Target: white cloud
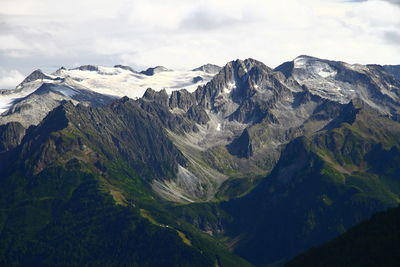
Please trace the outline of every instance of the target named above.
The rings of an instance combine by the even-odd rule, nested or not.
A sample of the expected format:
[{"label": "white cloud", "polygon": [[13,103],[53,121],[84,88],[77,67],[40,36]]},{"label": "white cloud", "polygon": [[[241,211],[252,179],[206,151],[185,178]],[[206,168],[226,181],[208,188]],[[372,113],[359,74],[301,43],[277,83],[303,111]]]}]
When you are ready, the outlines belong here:
[{"label": "white cloud", "polygon": [[105,1],[95,0],[61,2],[56,5],[51,0],[2,0],[2,8],[0,12],[0,64],[3,68],[27,71],[39,68],[46,69],[63,65],[67,67],[74,63],[111,65],[121,63],[145,67],[153,65],[165,65],[172,68],[192,68],[208,62],[223,64],[233,59],[251,57],[261,60],[272,67],[301,54],[308,54],[320,57],[359,63],[400,64],[400,52],[398,39],[400,35],[400,6],[393,0],[348,1],[344,0],[250,0],[246,1],[234,0],[172,0],[168,1],[156,0],[125,0]]},{"label": "white cloud", "polygon": [[8,71],[2,68],[0,68],[0,89],[12,89],[16,87],[19,83],[23,81],[24,77],[19,71],[15,70],[10,70]]}]

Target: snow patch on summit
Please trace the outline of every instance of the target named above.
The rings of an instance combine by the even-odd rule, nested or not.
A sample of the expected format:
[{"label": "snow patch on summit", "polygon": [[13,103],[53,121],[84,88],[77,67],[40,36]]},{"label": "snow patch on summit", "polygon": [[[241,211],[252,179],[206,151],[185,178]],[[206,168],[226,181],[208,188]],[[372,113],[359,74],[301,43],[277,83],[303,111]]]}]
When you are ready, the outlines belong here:
[{"label": "snow patch on summit", "polygon": [[328,64],[322,61],[320,61],[310,57],[300,56],[294,60],[294,68],[297,69],[302,69],[306,70],[309,75],[312,76],[309,78],[317,78],[318,76],[324,78],[332,77],[336,76],[337,72],[337,71]]},{"label": "snow patch on summit", "polygon": [[308,61],[306,57],[300,56],[301,57],[296,57],[298,58],[294,59],[294,68],[302,68],[306,66]]},{"label": "snow patch on summit", "polygon": [[[149,88],[159,91],[165,89],[169,95],[172,91],[185,88],[190,92],[195,91],[199,85],[202,85],[211,80],[214,75],[201,71],[172,71],[158,72],[151,76],[139,73],[134,73],[131,71],[125,69],[108,67],[99,67],[99,71],[83,71],[78,69],[70,70],[64,70],[58,74],[64,77],[70,77],[76,81],[77,83],[98,93],[119,96],[119,97],[126,96],[133,98],[137,98],[142,97],[145,91]],[[194,84],[192,79],[199,76],[203,78],[203,80]]]},{"label": "snow patch on summit", "polygon": [[[46,79],[40,79],[30,80],[22,83],[12,90],[0,90],[0,114],[9,110],[15,101],[29,95],[41,87],[42,83],[53,84],[57,84],[57,91],[67,97],[72,97],[75,93],[72,88],[88,90],[105,95],[119,97],[127,96],[134,99],[142,97],[148,87],[158,91],[165,89],[169,95],[176,90],[185,89],[193,93],[198,87],[204,85],[214,77],[214,73],[209,73],[202,70],[172,71],[158,72],[151,76],[135,72],[127,68],[116,67],[94,66],[88,65],[72,69],[61,68],[52,74],[43,74]],[[192,83],[195,77],[201,77],[202,79],[196,83]]]}]

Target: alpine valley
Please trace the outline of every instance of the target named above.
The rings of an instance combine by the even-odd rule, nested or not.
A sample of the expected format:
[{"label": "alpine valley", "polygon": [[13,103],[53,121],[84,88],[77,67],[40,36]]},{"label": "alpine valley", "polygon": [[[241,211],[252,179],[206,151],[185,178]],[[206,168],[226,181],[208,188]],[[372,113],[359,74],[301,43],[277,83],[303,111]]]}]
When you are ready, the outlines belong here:
[{"label": "alpine valley", "polygon": [[0,266],[284,266],[399,266],[400,245],[398,206],[400,202],[400,66],[361,65],[321,59],[308,56],[300,56],[273,69],[254,59],[235,60],[222,67],[209,64],[187,71],[177,71],[159,66],[139,72],[128,66],[118,65],[111,67],[87,65],[72,69],[61,68],[50,74],[36,70],[14,89],[0,89],[0,239]]}]

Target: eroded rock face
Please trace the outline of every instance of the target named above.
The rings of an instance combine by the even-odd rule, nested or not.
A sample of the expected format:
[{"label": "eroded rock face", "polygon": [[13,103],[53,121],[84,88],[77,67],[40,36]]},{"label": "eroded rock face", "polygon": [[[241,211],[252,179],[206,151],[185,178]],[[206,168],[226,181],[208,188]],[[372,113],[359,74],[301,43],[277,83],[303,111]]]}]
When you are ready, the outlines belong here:
[{"label": "eroded rock face", "polygon": [[[228,63],[206,86],[199,87],[193,94],[183,90],[172,93],[167,103],[168,95],[164,92],[147,91],[143,99],[142,107],[157,114],[167,127],[180,135],[173,138],[188,155],[195,155],[192,164],[199,159],[207,162],[223,173],[224,166],[218,164],[226,161],[220,159],[224,153],[228,153],[234,163],[228,167],[241,172],[243,161],[254,169],[271,170],[278,160],[282,147],[296,137],[312,133],[323,128],[341,112],[342,104],[315,94],[306,87],[302,86],[291,77],[287,77],[280,72],[275,72],[262,63],[252,59],[242,61],[238,60]],[[201,180],[202,173],[191,169],[193,175],[197,176]],[[178,130],[179,120],[185,127]],[[168,185],[157,187],[159,191],[163,188],[168,188]],[[195,123],[192,127],[186,121],[191,121]],[[217,187],[223,181],[226,177],[217,183]]]},{"label": "eroded rock face", "polygon": [[168,103],[169,97],[166,91],[164,90],[158,91],[158,92],[150,88],[148,88],[143,96],[144,101],[145,100],[154,102],[159,104],[163,106],[168,106]]},{"label": "eroded rock face", "polygon": [[[278,73],[275,73],[261,62],[251,59],[243,61],[238,60],[228,63],[213,79],[210,83],[196,91],[196,97],[198,104],[206,108],[223,117],[228,117],[232,120],[235,120],[244,123],[252,123],[261,121],[263,118],[263,111],[269,107],[276,101],[290,93],[291,91],[285,83],[283,76]],[[301,90],[293,86],[294,91]]]},{"label": "eroded rock face", "polygon": [[32,172],[37,173],[53,162],[69,160],[69,156],[83,158],[86,150],[90,150],[93,158],[90,162],[95,159],[114,160],[121,158],[125,160],[145,179],[172,179],[176,174],[178,164],[186,167],[186,159],[167,137],[157,117],[142,109],[134,100],[123,98],[109,106],[96,108],[80,105],[74,106],[72,102],[66,102],[51,111],[38,126],[30,128],[22,145],[20,159],[24,160],[29,158]]},{"label": "eroded rock face", "polygon": [[193,94],[189,93],[187,90],[183,89],[183,90],[176,91],[172,92],[172,93],[169,100],[169,107],[172,109],[178,108],[183,110],[186,111],[192,106],[196,104],[196,100]]},{"label": "eroded rock face", "polygon": [[206,112],[203,108],[194,105],[189,108],[187,112],[187,116],[189,119],[194,121],[199,124],[206,124],[210,119]]}]

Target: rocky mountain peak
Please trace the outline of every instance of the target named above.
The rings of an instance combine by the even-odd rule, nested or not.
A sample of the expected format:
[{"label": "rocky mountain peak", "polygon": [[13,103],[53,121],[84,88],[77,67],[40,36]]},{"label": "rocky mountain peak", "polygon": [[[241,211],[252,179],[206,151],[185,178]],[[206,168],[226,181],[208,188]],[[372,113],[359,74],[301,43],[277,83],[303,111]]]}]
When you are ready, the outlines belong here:
[{"label": "rocky mountain peak", "polygon": [[186,111],[192,106],[196,104],[196,100],[194,95],[184,89],[177,91],[173,91],[170,97],[169,102],[170,109],[179,108],[183,110]]},{"label": "rocky mountain peak", "polygon": [[383,67],[378,65],[370,65],[350,64],[338,61],[333,61],[307,56],[300,56],[290,62],[286,62],[274,69],[274,71],[283,73],[287,78],[291,78],[304,87],[311,93],[326,99],[344,104],[348,103],[356,97],[361,99],[373,108],[378,110],[383,113],[390,114],[394,116],[399,113],[400,87],[399,81]]},{"label": "rocky mountain peak", "polygon": [[315,57],[303,55],[297,57],[292,61],[286,62],[280,65],[273,70],[278,71],[283,73],[287,77],[294,76],[299,80],[315,78],[324,78],[333,77],[337,74],[337,70],[341,68],[341,62],[337,62],[321,59]]},{"label": "rocky mountain peak", "polygon": [[241,60],[237,59],[239,60],[232,61],[226,64],[220,71],[206,86],[206,87],[215,89],[209,94],[216,96],[222,93],[229,94],[231,93],[233,89],[239,88],[240,90],[242,84],[249,80],[249,72],[254,73],[260,71],[269,70],[269,68],[262,63],[252,59]]},{"label": "rocky mountain peak", "polygon": [[150,101],[163,105],[164,106],[168,106],[169,97],[168,94],[165,89],[164,89],[160,91],[156,91],[150,88],[148,88],[144,94],[142,99]]},{"label": "rocky mountain peak", "polygon": [[236,119],[240,121],[244,121],[253,120],[254,115],[250,115],[252,111],[256,110],[273,99],[276,99],[280,95],[286,94],[290,91],[284,83],[284,79],[283,75],[274,72],[263,63],[253,59],[248,59],[244,60],[236,60],[228,63],[220,71],[210,82],[196,91],[196,98],[198,103],[205,108],[212,110],[223,117],[227,117],[236,113],[231,119]]},{"label": "rocky mountain peak", "polygon": [[42,70],[38,69],[34,71],[23,80],[21,84],[22,84],[37,80],[52,79],[51,77],[42,72]]}]

